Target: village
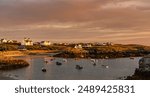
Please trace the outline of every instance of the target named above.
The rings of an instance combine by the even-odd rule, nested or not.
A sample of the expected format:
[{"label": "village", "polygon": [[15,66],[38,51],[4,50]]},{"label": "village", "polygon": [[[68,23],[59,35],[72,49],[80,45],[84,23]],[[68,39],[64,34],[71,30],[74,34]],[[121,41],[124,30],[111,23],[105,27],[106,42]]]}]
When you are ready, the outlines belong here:
[{"label": "village", "polygon": [[101,43],[97,42],[91,43],[60,43],[62,42],[58,43],[53,43],[49,41],[45,41],[35,42],[30,38],[24,38],[22,42],[15,40],[11,40],[3,38],[1,39],[0,40],[0,44],[8,44],[21,46],[21,48],[24,46],[38,46],[36,45],[41,46],[50,46],[54,45],[61,46],[72,46],[76,49],[81,49],[86,47],[90,47],[88,48],[95,46],[108,46],[115,45],[113,43],[109,42]]}]

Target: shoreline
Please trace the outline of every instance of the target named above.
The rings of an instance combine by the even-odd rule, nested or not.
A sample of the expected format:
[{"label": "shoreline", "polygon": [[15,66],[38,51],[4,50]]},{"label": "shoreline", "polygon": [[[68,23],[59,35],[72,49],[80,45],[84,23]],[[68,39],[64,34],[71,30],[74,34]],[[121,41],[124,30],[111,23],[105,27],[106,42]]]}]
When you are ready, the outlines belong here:
[{"label": "shoreline", "polygon": [[50,50],[33,50],[21,51],[17,50],[15,51],[0,51],[0,56],[3,57],[9,57],[22,56],[31,55],[42,54],[53,53],[58,51]]},{"label": "shoreline", "polygon": [[[81,56],[81,54],[77,54],[71,55],[73,54],[69,54],[59,53],[61,54],[57,54],[52,57],[63,58],[73,58],[77,59],[75,58],[80,59],[110,59],[123,58],[127,58],[134,59],[136,57],[142,57],[146,55],[147,54],[140,55],[136,55],[124,56],[120,55],[122,56],[118,55],[113,55],[111,52],[110,55],[112,56],[109,56],[109,54],[101,54],[97,56],[98,55],[93,56],[89,55]],[[111,55],[111,54],[112,54],[112,55]]]}]

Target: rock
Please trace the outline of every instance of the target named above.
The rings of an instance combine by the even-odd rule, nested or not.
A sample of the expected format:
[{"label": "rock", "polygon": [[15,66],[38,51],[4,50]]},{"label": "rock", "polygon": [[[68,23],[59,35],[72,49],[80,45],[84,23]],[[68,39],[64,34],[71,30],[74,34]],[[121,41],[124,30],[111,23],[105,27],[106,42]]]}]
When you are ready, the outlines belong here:
[{"label": "rock", "polygon": [[144,71],[150,71],[150,55],[146,55],[148,56],[145,56],[139,60],[139,70]]}]

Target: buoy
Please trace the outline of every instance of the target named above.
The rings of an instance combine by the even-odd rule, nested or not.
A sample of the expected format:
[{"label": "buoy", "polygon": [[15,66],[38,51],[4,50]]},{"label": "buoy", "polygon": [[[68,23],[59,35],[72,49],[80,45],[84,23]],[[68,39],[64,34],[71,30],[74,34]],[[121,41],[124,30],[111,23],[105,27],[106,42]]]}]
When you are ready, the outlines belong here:
[{"label": "buoy", "polygon": [[105,55],[105,59],[108,59],[110,57],[106,56]]},{"label": "buoy", "polygon": [[58,62],[56,62],[56,65],[62,65],[62,63]]},{"label": "buoy", "polygon": [[107,68],[109,68],[109,66],[104,67]]},{"label": "buoy", "polygon": [[76,65],[76,69],[80,70],[84,68],[79,65]]}]

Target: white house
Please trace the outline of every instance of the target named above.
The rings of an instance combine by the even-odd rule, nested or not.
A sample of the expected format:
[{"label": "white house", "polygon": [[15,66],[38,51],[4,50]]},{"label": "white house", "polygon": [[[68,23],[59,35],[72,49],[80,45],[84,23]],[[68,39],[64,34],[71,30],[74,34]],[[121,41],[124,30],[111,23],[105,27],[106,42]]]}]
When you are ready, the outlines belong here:
[{"label": "white house", "polygon": [[6,39],[2,39],[1,38],[0,43],[7,43],[7,40]]},{"label": "white house", "polygon": [[82,49],[82,45],[81,44],[75,45],[74,49],[75,48],[78,49]]},{"label": "white house", "polygon": [[8,40],[7,43],[13,43],[13,40]]},{"label": "white house", "polygon": [[47,46],[51,45],[51,42],[49,41],[41,41],[40,45],[41,44],[43,46]]},{"label": "white house", "polygon": [[24,38],[23,43],[23,45],[30,46],[28,45],[33,45],[33,41],[29,38]]}]

